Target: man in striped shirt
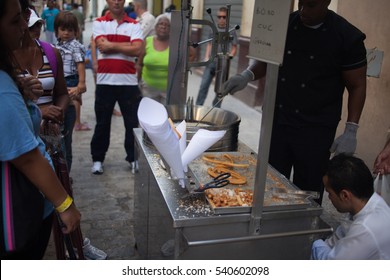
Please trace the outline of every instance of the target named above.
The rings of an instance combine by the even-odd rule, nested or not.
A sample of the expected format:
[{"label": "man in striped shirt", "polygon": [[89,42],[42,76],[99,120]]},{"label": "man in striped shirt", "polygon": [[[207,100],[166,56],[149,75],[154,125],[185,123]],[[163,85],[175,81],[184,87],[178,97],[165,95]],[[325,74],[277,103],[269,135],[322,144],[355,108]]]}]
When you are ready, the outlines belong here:
[{"label": "man in striped shirt", "polygon": [[135,66],[135,60],[139,53],[143,42],[142,31],[139,23],[129,17],[124,10],[124,0],[106,0],[109,11],[103,16],[95,20],[93,24],[93,37],[99,50],[95,104],[96,124],[93,137],[91,143],[91,152],[93,163],[92,174],[103,174],[103,163],[109,146],[111,122],[112,113],[116,102],[118,102],[124,120],[126,132],[125,137],[125,147],[127,155],[126,160],[130,163],[133,173],[137,170],[137,163],[134,151],[134,143],[133,128],[138,126],[137,110],[142,97],[139,89],[138,84]]}]

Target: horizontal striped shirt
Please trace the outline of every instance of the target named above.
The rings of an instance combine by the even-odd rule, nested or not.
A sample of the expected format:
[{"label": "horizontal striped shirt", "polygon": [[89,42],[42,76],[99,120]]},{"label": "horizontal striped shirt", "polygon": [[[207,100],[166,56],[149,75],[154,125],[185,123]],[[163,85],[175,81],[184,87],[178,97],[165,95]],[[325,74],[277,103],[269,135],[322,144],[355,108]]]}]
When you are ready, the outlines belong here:
[{"label": "horizontal striped shirt", "polygon": [[[40,69],[38,69],[36,77],[42,83],[43,91],[44,91],[37,101],[38,106],[45,105],[51,105],[53,102],[53,90],[55,86],[55,80],[54,75],[52,70],[47,56],[38,40],[34,40],[40,49],[42,54],[42,65]],[[20,77],[26,77],[32,75],[27,69],[21,69],[17,71]]]},{"label": "horizontal striped shirt", "polygon": [[[106,85],[136,85],[138,84],[135,66],[135,61],[136,57],[129,56],[119,53],[113,53],[107,54],[99,53],[98,61],[97,84]],[[123,42],[128,42],[132,43],[138,41],[142,41],[142,31],[139,23],[129,17],[125,14],[121,22],[119,22],[111,17],[110,12],[109,11],[106,15],[95,20],[93,24],[93,32],[94,40],[104,37],[109,41],[118,43]]]}]

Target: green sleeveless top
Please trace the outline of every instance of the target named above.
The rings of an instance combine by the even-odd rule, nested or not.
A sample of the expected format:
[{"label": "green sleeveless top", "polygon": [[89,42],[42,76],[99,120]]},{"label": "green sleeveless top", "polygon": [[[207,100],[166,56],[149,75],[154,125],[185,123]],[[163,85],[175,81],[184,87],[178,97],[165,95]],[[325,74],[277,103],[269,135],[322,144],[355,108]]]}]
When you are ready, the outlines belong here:
[{"label": "green sleeveless top", "polygon": [[157,89],[165,92],[167,89],[168,72],[169,54],[169,47],[163,51],[155,51],[153,44],[153,36],[146,37],[146,52],[143,61],[142,78],[147,85]]}]

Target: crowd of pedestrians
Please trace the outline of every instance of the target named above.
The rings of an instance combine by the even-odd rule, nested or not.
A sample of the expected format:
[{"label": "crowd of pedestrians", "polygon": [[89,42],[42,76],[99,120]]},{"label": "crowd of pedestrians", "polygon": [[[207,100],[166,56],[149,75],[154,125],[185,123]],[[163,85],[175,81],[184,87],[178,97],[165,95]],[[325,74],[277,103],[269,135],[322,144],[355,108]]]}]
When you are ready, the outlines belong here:
[{"label": "crowd of pedestrians", "polygon": [[[42,221],[36,231],[32,231],[30,239],[22,248],[2,250],[2,258],[13,259],[23,258],[32,259],[42,259],[47,246],[54,217],[58,216],[64,227],[63,232],[68,234],[79,228],[80,214],[73,203],[73,197],[62,178],[58,177],[57,165],[51,162],[60,153],[63,158],[69,176],[72,164],[72,139],[73,131],[89,130],[88,124],[81,122],[80,109],[82,102],[82,94],[86,92],[85,67],[86,50],[82,42],[82,32],[84,28],[84,18],[75,3],[70,10],[60,9],[56,0],[48,0],[46,5],[40,16],[28,0],[20,0],[18,5],[11,6],[11,1],[2,1],[1,28],[1,36],[4,50],[1,65],[3,85],[10,85],[2,89],[17,95],[19,99],[11,98],[13,112],[2,110],[8,116],[1,125],[13,125],[8,119],[9,115],[16,121],[23,117],[26,122],[26,129],[16,130],[6,138],[2,137],[2,163],[9,162],[32,182],[45,198]],[[170,17],[165,15],[164,19],[155,24],[155,18],[147,9],[147,1],[136,1],[124,11],[124,1],[107,0],[107,8],[102,15],[94,21],[92,41],[97,54],[92,58],[96,73],[96,87],[95,104],[96,124],[91,142],[92,174],[102,174],[105,155],[109,147],[110,125],[116,101],[119,105],[126,129],[125,140],[126,159],[133,173],[139,169],[134,147],[134,138],[132,129],[138,126],[137,111],[142,94],[138,86],[136,63],[141,53],[146,54],[146,37],[153,39],[155,29],[159,28],[164,30],[165,37],[169,32]],[[83,257],[90,259],[106,259],[108,254],[91,245],[90,239],[86,238],[83,241]],[[111,34],[117,34],[118,30],[129,39],[126,43],[121,37],[119,41],[113,40]],[[9,44],[5,42],[8,34],[7,29],[14,31]],[[27,170],[32,162],[37,165],[33,172]],[[159,32],[158,40],[164,41],[166,38]],[[20,143],[20,147],[14,144],[11,149],[6,143]],[[42,28],[45,32],[45,39],[40,39]],[[164,61],[166,68],[169,60],[167,54]],[[12,87],[12,79],[20,88]],[[11,15],[18,20],[11,22]],[[20,47],[16,43],[17,39],[21,42]],[[165,91],[164,84],[160,90]],[[70,184],[74,181],[69,177]],[[21,10],[22,17],[18,19]],[[4,100],[3,105],[9,104]],[[28,111],[30,117],[25,116]],[[15,142],[13,138],[21,140]],[[53,186],[50,190],[48,184]]]},{"label": "crowd of pedestrians", "polygon": [[[45,199],[41,205],[32,205],[25,214],[32,214],[37,211],[38,216],[37,227],[28,229],[28,234],[23,239],[15,238],[14,234],[19,234],[22,230],[17,223],[26,215],[16,216],[21,209],[2,209],[2,218],[7,212],[6,225],[9,229],[2,233],[1,259],[41,259],[44,255],[50,235],[54,215],[58,215],[64,225],[63,232],[69,233],[75,230],[79,225],[81,216],[74,204],[72,199],[62,185],[52,168],[50,157],[45,150],[45,146],[40,137],[41,112],[30,96],[38,92],[34,89],[26,93],[20,85],[26,81],[18,81],[18,68],[12,52],[19,48],[24,40],[24,34],[28,33],[28,19],[31,14],[27,0],[18,2],[7,0],[0,2],[0,34],[1,56],[0,60],[1,98],[1,119],[0,126],[3,131],[8,131],[0,139],[2,170],[2,175],[8,168],[15,169],[16,174],[11,183],[12,193],[5,192],[10,195],[15,192],[14,185],[16,181],[20,184],[27,185],[15,179],[25,176],[32,184],[34,189],[39,191],[38,195]],[[22,196],[8,198],[14,202],[19,201],[22,205],[27,202],[21,200]],[[39,199],[29,195],[29,201],[40,204]],[[31,72],[36,75],[37,69]],[[34,55],[28,58],[34,60]],[[43,93],[41,88],[38,93]]]}]

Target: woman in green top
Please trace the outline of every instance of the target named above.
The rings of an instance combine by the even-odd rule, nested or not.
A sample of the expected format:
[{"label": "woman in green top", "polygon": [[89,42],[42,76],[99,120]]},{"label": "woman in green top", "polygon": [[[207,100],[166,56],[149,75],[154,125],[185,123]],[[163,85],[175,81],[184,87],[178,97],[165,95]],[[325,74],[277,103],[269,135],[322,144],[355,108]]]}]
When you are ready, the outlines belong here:
[{"label": "woman in green top", "polygon": [[157,17],[155,23],[155,35],[147,37],[144,42],[144,47],[142,52],[138,59],[137,66],[138,77],[140,82],[141,89],[144,97],[149,97],[165,105],[166,103],[166,97],[168,74],[169,52],[170,15],[162,14]]}]

